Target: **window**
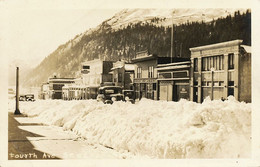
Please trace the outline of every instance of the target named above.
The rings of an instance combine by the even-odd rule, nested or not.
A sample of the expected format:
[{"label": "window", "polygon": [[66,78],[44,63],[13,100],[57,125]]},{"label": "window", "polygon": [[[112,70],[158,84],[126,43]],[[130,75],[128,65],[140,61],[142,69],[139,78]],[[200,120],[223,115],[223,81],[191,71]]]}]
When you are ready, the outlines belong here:
[{"label": "window", "polygon": [[207,71],[210,71],[211,66],[210,65],[210,57],[207,57]]},{"label": "window", "polygon": [[202,58],[202,71],[206,71],[207,69],[206,65],[207,63],[206,62],[207,58]]},{"label": "window", "polygon": [[194,60],[194,71],[197,72],[198,70],[198,59],[196,57]]},{"label": "window", "polygon": [[137,78],[141,78],[142,76],[142,71],[141,67],[138,67],[137,70]]},{"label": "window", "polygon": [[223,70],[223,60],[224,56],[222,55],[217,55],[219,56],[203,57],[202,60],[202,71],[210,71],[212,67],[213,68],[216,70]]},{"label": "window", "polygon": [[219,84],[219,86],[224,86],[224,81],[220,81]]},{"label": "window", "polygon": [[220,58],[219,63],[219,70],[223,70],[224,68],[224,56],[222,55],[218,58]]},{"label": "window", "polygon": [[153,66],[149,66],[151,67],[148,67],[148,78],[153,78],[154,69]]},{"label": "window", "polygon": [[122,82],[122,73],[119,73],[118,76],[118,82]]},{"label": "window", "polygon": [[233,54],[228,54],[228,69],[234,69],[234,54],[232,53]]},{"label": "window", "polygon": [[116,73],[114,78],[114,82],[117,82],[118,74]]},{"label": "window", "polygon": [[228,81],[228,86],[234,86],[234,81]]}]

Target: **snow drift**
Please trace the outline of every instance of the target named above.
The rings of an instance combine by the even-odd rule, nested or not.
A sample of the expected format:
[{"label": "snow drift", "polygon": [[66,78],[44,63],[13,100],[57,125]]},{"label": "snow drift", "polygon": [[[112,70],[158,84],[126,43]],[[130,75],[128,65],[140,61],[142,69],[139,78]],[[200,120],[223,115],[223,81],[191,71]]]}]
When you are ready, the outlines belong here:
[{"label": "snow drift", "polygon": [[123,152],[128,151],[137,155],[146,155],[152,158],[246,158],[250,157],[251,148],[251,104],[236,101],[233,97],[229,97],[226,101],[217,100],[213,101],[207,99],[201,104],[196,103],[184,100],[177,102],[155,101],[143,99],[135,104],[120,102],[116,102],[112,105],[99,103],[94,100],[74,101],[50,100],[39,100],[33,103],[21,102],[20,107],[21,112],[30,116],[37,116],[44,123],[57,126],[61,126],[65,130],[71,130],[83,137],[90,143],[97,144],[101,144]]}]

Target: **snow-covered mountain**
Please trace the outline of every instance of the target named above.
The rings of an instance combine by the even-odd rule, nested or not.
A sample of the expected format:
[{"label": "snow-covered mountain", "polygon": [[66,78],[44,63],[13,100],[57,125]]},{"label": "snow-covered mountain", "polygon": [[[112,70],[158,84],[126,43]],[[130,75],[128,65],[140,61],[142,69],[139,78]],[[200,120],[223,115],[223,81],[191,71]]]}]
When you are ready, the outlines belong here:
[{"label": "snow-covered mountain", "polygon": [[187,21],[192,22],[204,21],[205,22],[211,21],[218,18],[222,17],[226,17],[228,15],[233,15],[235,11],[239,11],[238,10],[242,13],[246,11],[246,9],[233,9],[235,8],[229,9],[216,8],[208,9],[182,9],[178,8],[180,9],[125,9],[115,14],[112,18],[105,21],[108,24],[114,29],[122,28],[130,24],[134,24],[140,22],[150,22],[156,18],[158,18],[156,22],[154,24],[162,25],[164,26],[168,26],[172,24],[179,24],[187,22]]},{"label": "snow-covered mountain", "polygon": [[[61,45],[52,53],[43,60],[24,80],[26,85],[39,85],[47,80],[53,73],[57,73],[62,77],[76,77],[83,61],[90,60],[97,58],[116,61],[120,59],[127,60],[131,60],[134,56],[136,52],[145,49],[151,49],[152,52],[160,54],[169,55],[170,51],[170,31],[169,27],[172,23],[176,25],[189,22],[208,22],[220,18],[224,18],[229,15],[233,16],[236,11],[240,11],[240,14],[246,13],[247,9],[215,9],[124,9],[117,13],[111,18],[106,20],[96,27],[97,28],[90,29],[78,35],[73,39]],[[182,43],[182,55],[189,57],[188,48],[202,44],[212,42],[219,42],[222,40],[228,40],[238,37],[230,32],[227,32],[229,35],[219,37],[218,32],[223,31],[223,27],[218,27],[199,30],[205,33],[204,37],[198,36],[198,38],[193,26],[190,30],[186,24],[183,30],[179,35],[179,39]],[[234,22],[228,25],[227,31],[236,27],[236,31],[242,31],[239,29],[245,22],[245,15],[242,22]],[[202,38],[206,37],[209,30],[212,36],[202,40]],[[241,34],[251,34],[246,30],[242,30],[246,32]],[[243,38],[247,39],[247,37],[242,36],[238,38]],[[195,39],[201,39],[195,42]]]}]

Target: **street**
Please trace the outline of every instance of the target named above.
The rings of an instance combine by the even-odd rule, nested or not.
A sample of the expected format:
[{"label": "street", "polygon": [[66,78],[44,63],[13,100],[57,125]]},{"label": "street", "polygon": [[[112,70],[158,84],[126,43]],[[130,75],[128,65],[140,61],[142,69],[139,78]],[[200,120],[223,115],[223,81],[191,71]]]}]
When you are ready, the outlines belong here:
[{"label": "street", "polygon": [[99,145],[94,145],[88,144],[86,140],[81,139],[76,135],[72,132],[67,131],[63,131],[60,127],[56,127],[44,125],[34,118],[27,117],[23,115],[15,115],[9,112],[8,114],[9,124],[8,122],[9,127],[8,130],[9,134],[8,141],[8,160],[19,160],[46,159],[50,160],[51,159],[57,160],[58,159],[97,159],[101,158],[112,159],[121,159],[126,157],[112,149]]}]

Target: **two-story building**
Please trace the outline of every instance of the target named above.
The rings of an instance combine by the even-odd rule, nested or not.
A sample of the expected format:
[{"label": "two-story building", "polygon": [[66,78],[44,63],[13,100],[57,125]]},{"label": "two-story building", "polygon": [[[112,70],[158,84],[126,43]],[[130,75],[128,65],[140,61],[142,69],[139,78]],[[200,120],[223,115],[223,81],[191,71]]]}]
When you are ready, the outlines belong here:
[{"label": "two-story building", "polygon": [[112,83],[112,75],[110,72],[110,71],[113,66],[113,61],[105,61],[97,59],[95,59],[93,60],[84,62],[83,64],[82,62],[82,73],[83,85],[87,87],[86,92],[87,90],[87,98],[90,98],[95,99],[97,95],[97,92],[99,87],[104,85],[109,82]]},{"label": "two-story building", "polygon": [[113,69],[112,67],[111,72],[113,76],[113,82],[115,86],[119,86],[123,88],[123,89],[132,90],[133,90],[133,86],[134,74],[135,65],[133,64],[126,63],[123,61],[118,61],[114,63],[113,64]]},{"label": "two-story building", "polygon": [[251,51],[249,46],[242,45],[242,40],[235,40],[231,41],[214,44],[191,48],[190,47],[191,55],[191,78],[190,82],[191,86],[190,93],[190,100],[197,102],[202,102],[208,95],[212,100],[219,99],[226,99],[230,95],[234,96],[239,101],[251,102]]},{"label": "two-story building", "polygon": [[135,66],[134,86],[136,99],[140,99],[143,97],[150,99],[157,99],[157,71],[156,69],[157,65],[162,64],[166,64],[171,62],[171,58],[169,57],[161,57],[155,54],[151,54],[147,51],[143,51],[141,52],[137,52],[135,58],[131,60],[135,65]]},{"label": "two-story building", "polygon": [[74,79],[75,78],[57,78],[55,75],[53,78],[49,78],[48,80],[49,86],[49,97],[52,99],[62,99],[62,87],[66,84],[71,84],[75,82]]}]

